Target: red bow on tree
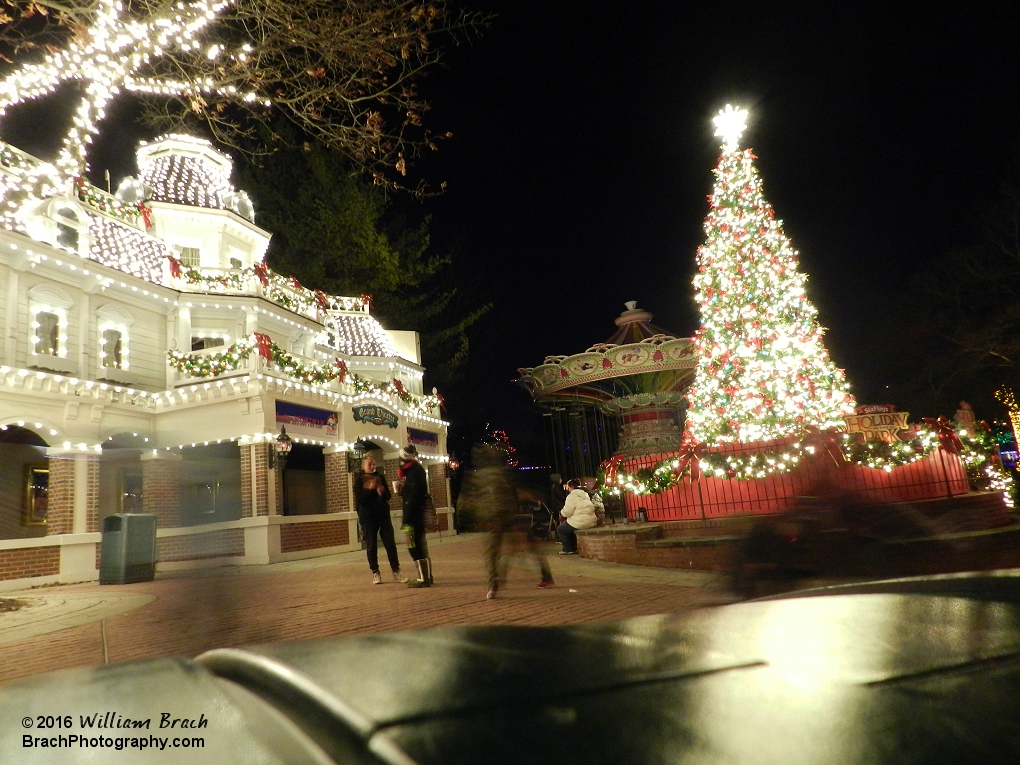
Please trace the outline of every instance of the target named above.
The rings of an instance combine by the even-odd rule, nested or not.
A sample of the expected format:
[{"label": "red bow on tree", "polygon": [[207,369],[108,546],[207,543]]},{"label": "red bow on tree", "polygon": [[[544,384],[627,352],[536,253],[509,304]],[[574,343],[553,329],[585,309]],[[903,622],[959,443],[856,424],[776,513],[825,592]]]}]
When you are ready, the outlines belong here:
[{"label": "red bow on tree", "polygon": [[922,418],[922,421],[932,429],[938,437],[941,447],[947,452],[953,454],[958,454],[962,447],[962,443],[949,421],[942,414],[937,418]]},{"label": "red bow on tree", "polygon": [[337,369],[339,373],[338,378],[341,383],[345,382],[348,371],[346,363],[342,360],[338,358],[335,358],[335,364]]},{"label": "red bow on tree", "polygon": [[624,458],[624,455],[618,454],[601,463],[600,467],[605,470],[605,485],[610,486],[615,485],[617,472],[620,464]]},{"label": "red bow on tree", "polygon": [[146,228],[150,228],[153,227],[152,214],[152,210],[143,203],[139,203],[138,208],[143,218]]},{"label": "red bow on tree", "polygon": [[167,255],[170,265],[171,276],[177,279],[181,278],[181,270],[182,262],[178,259],[171,255]]},{"label": "red bow on tree", "polygon": [[804,443],[809,446],[813,446],[819,452],[823,451],[828,454],[837,466],[844,464],[846,460],[838,442],[831,431],[822,432],[815,426],[809,426],[807,429],[807,434],[804,439]]},{"label": "red bow on tree", "polygon": [[273,361],[272,350],[272,340],[267,334],[255,332],[255,335],[258,352],[260,356],[268,361]]},{"label": "red bow on tree", "polygon": [[263,287],[269,287],[268,267],[262,262],[254,264],[253,269],[256,276],[259,280]]},{"label": "red bow on tree", "polygon": [[673,472],[675,476],[680,477],[689,468],[692,482],[700,480],[700,462],[703,457],[703,453],[704,445],[697,442],[686,432],[680,448],[678,464]]}]

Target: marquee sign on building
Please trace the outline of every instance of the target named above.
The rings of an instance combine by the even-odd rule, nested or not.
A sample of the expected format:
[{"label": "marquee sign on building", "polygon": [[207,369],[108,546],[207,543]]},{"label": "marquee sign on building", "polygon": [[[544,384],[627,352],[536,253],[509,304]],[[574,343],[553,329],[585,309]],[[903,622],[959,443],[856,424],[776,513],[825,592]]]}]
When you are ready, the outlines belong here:
[{"label": "marquee sign on building", "polygon": [[352,407],[353,417],[356,422],[364,422],[378,426],[385,426],[396,429],[398,425],[398,415],[378,405],[360,405]]}]

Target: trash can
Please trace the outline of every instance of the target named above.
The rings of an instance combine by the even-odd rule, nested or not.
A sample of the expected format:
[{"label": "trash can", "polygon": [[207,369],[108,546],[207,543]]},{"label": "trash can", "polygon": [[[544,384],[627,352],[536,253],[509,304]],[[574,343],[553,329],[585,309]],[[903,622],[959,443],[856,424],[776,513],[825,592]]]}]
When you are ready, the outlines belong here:
[{"label": "trash can", "polygon": [[155,575],[156,553],[156,516],[151,514],[133,513],[119,513],[104,518],[102,533],[99,580],[100,584],[122,584],[153,580]]}]

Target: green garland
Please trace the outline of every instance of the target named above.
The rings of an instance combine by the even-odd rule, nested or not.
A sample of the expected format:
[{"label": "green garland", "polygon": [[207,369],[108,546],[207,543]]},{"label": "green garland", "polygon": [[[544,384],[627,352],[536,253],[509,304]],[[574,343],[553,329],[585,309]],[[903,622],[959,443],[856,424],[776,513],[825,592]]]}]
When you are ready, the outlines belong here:
[{"label": "green garland", "polygon": [[[437,395],[417,397],[393,381],[383,382],[359,376],[335,365],[308,364],[282,349],[275,343],[270,343],[269,348],[273,363],[278,370],[290,377],[311,385],[326,385],[341,378],[358,393],[368,393],[396,398],[416,414],[428,415],[442,403]],[[168,364],[177,371],[190,377],[203,378],[224,374],[241,368],[258,346],[257,336],[253,335],[237,341],[218,353],[200,354],[172,350],[167,353]]]},{"label": "green garland", "polygon": [[[322,301],[324,300],[327,309],[346,311],[363,311],[371,302],[371,298],[366,295],[355,297],[324,295],[320,298],[315,291],[307,289],[295,281],[278,274],[264,266],[263,292],[266,297],[287,309],[297,312],[303,312],[313,308],[320,316],[325,313]],[[260,279],[257,266],[226,271],[211,275],[203,274],[199,269],[185,265],[175,258],[179,270],[180,278],[192,285],[199,285],[208,290],[228,290],[244,291],[253,280]]]}]

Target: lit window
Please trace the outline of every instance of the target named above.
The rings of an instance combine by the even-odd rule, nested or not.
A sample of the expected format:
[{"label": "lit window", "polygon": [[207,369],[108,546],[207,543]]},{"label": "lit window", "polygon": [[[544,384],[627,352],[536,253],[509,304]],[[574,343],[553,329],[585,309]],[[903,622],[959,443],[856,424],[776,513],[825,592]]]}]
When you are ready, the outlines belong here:
[{"label": "lit window", "polygon": [[36,354],[56,356],[60,355],[60,317],[55,313],[47,311],[39,311],[35,316],[35,335],[36,345],[35,350]]},{"label": "lit window", "polygon": [[[79,244],[79,231],[77,226],[78,222],[75,212],[72,208],[59,208],[57,215],[57,244],[62,247],[77,252]],[[73,221],[73,225],[64,220]]]},{"label": "lit window", "polygon": [[191,339],[191,351],[197,351],[210,348],[225,346],[225,338],[221,337],[193,336]]},{"label": "lit window", "polygon": [[191,268],[196,268],[200,267],[200,249],[193,247],[183,247],[181,250],[181,261],[184,266]]},{"label": "lit window", "polygon": [[112,368],[123,369],[123,339],[122,332],[116,329],[106,329],[102,334],[102,338],[101,365],[105,368]]}]

